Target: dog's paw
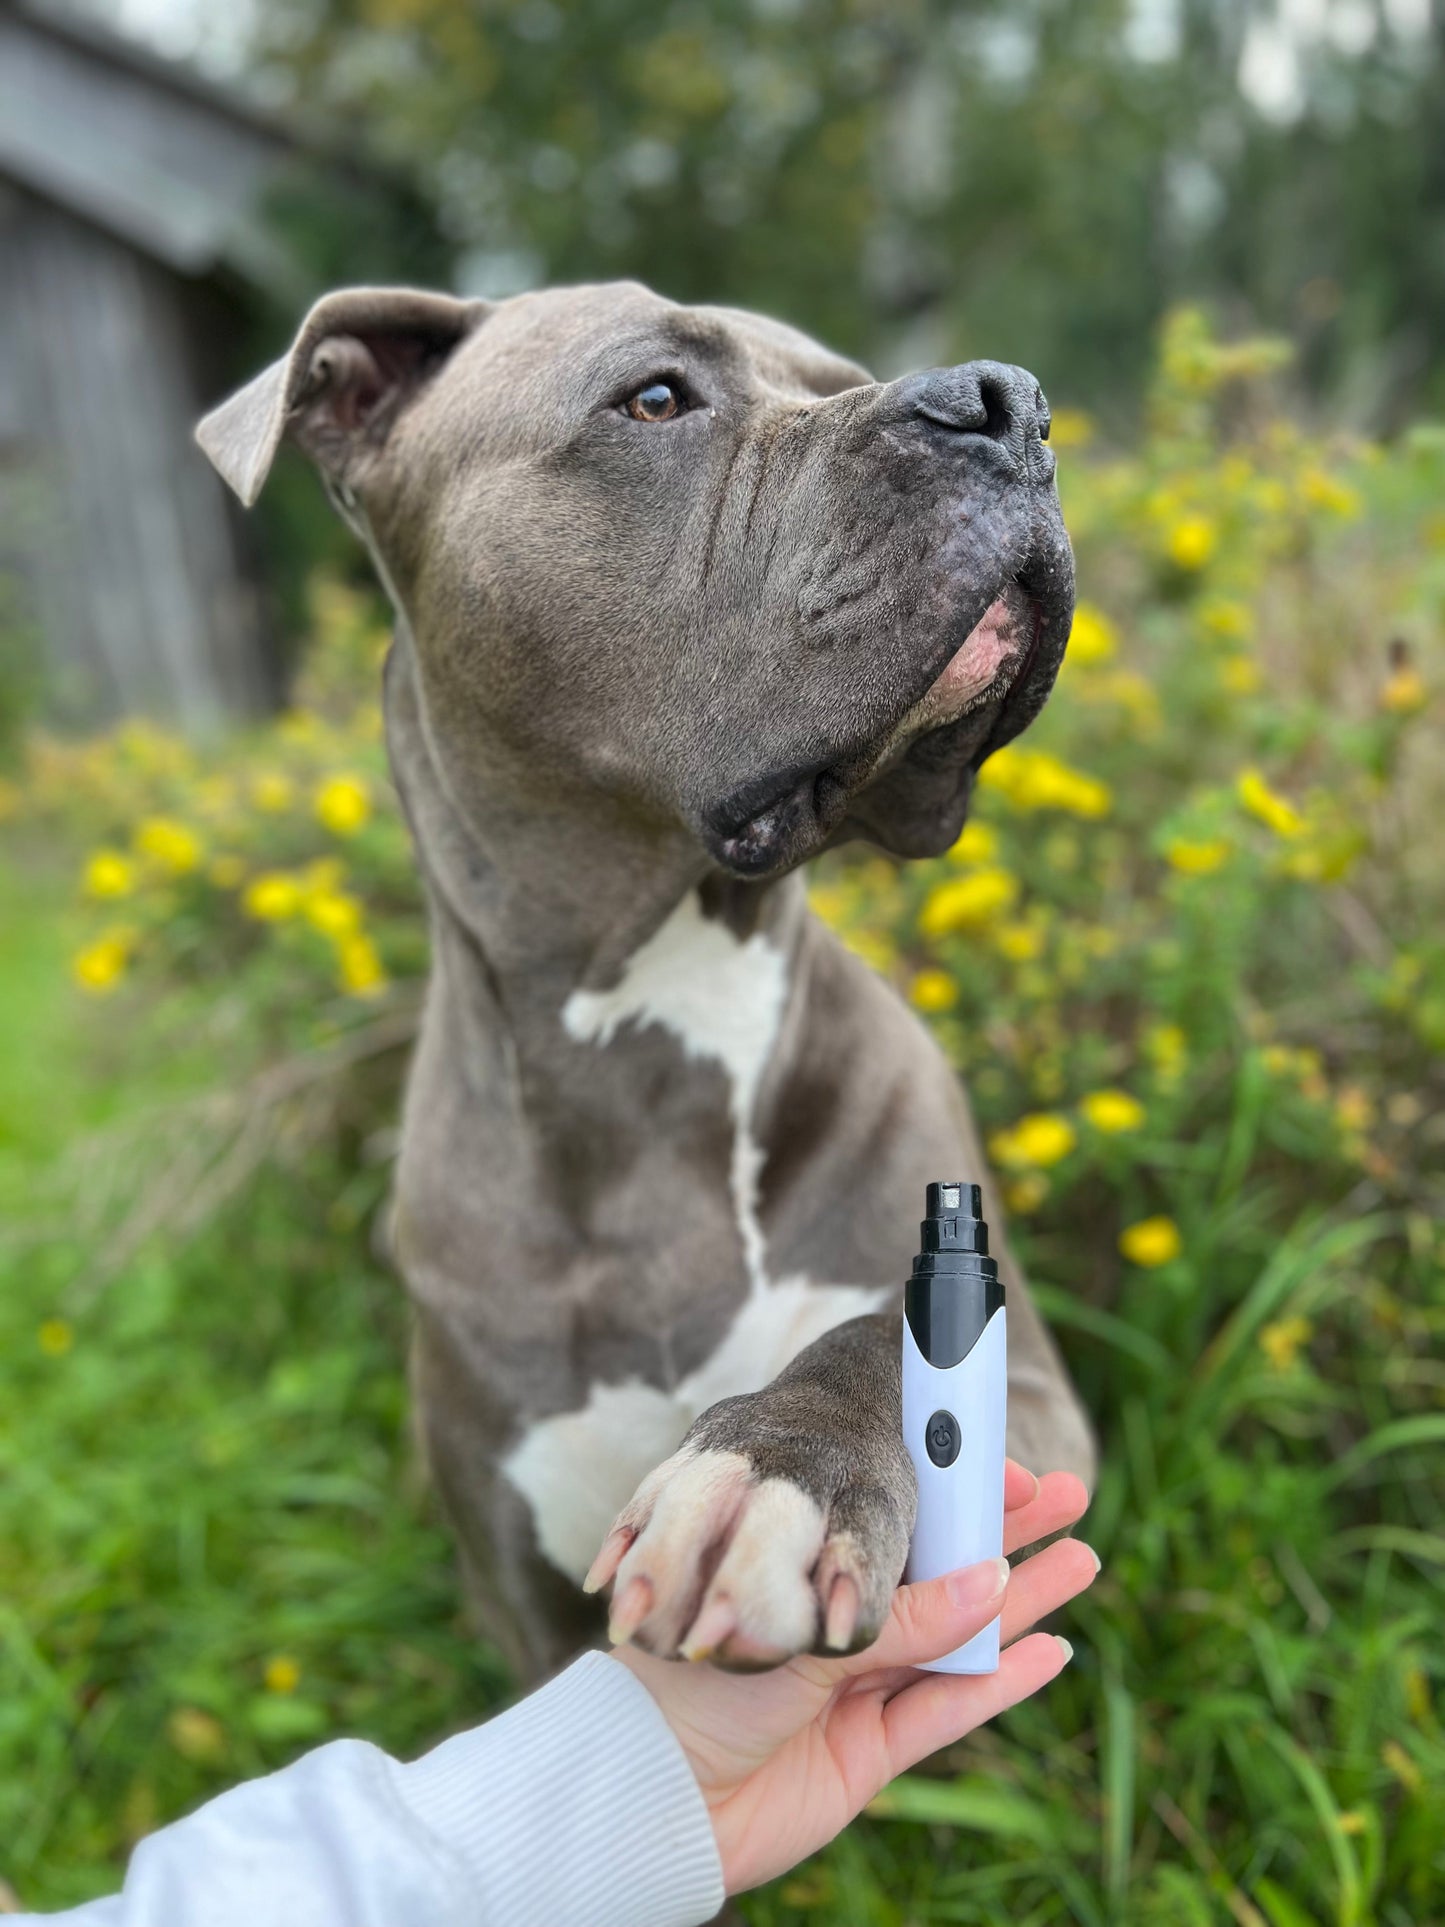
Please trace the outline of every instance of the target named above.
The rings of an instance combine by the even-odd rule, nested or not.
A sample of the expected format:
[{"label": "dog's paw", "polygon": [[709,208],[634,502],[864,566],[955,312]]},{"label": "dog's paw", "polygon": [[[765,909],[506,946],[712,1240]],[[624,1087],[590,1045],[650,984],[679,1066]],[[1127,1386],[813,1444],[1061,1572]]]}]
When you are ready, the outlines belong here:
[{"label": "dog's paw", "polygon": [[[736,1445],[710,1442],[720,1429],[706,1414],[677,1453],[646,1478],[611,1530],[584,1584],[592,1592],[614,1580],[609,1630],[615,1644],[630,1640],[658,1656],[708,1660],[735,1669],[770,1668],[803,1651],[839,1653],[868,1646],[881,1629],[905,1563],[915,1504],[912,1467],[892,1438],[828,1438],[803,1429],[792,1438],[760,1404],[763,1394],[725,1402]],[[754,1406],[757,1426],[746,1423]]]}]

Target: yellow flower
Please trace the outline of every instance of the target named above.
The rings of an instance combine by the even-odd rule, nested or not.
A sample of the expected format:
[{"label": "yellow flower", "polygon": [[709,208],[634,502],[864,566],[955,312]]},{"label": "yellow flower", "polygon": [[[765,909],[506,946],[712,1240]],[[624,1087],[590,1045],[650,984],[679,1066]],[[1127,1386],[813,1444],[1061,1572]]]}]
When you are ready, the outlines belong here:
[{"label": "yellow flower", "polygon": [[1223,687],[1231,694],[1244,695],[1254,693],[1262,684],[1262,675],[1257,665],[1251,658],[1241,655],[1229,655],[1220,662],[1219,675]]},{"label": "yellow flower", "polygon": [[386,987],[387,980],[383,966],[371,939],[362,934],[347,936],[338,946],[341,987],[350,994],[361,997],[379,995]]},{"label": "yellow flower", "polygon": [[1039,1208],[1046,1198],[1050,1188],[1049,1181],[1041,1172],[1033,1171],[1017,1177],[1004,1186],[1003,1194],[1005,1203],[1009,1211],[1017,1215],[1028,1215]]},{"label": "yellow flower", "polygon": [[303,890],[295,877],[283,872],[265,872],[255,877],[246,888],[242,900],[242,907],[247,916],[262,922],[281,922],[295,916],[301,908],[304,900]]},{"label": "yellow flower", "polygon": [[1173,1261],[1182,1251],[1182,1239],[1177,1226],[1170,1217],[1159,1215],[1139,1221],[1125,1228],[1118,1237],[1119,1248],[1124,1257],[1141,1268],[1155,1268]]},{"label": "yellow flower", "polygon": [[1301,835],[1305,829],[1304,819],[1290,802],[1272,790],[1258,769],[1248,768],[1239,775],[1236,787],[1239,800],[1245,809],[1281,837],[1291,838]]},{"label": "yellow flower", "polygon": [[355,897],[339,891],[323,891],[307,895],[304,905],[304,914],[308,922],[322,934],[334,940],[352,936],[361,928],[362,906]]},{"label": "yellow flower", "polygon": [[219,855],[213,859],[208,872],[210,880],[220,889],[236,889],[246,876],[246,863],[237,855],[229,853]]},{"label": "yellow flower", "polygon": [[37,1330],[37,1341],[40,1349],[47,1357],[56,1358],[62,1357],[71,1350],[74,1342],[73,1328],[63,1319],[54,1317],[44,1320]]},{"label": "yellow flower", "polygon": [[98,899],[120,898],[131,894],[136,884],[135,866],[127,857],[113,850],[103,848],[94,852],[87,861],[84,874],[83,887],[88,896]]},{"label": "yellow flower", "polygon": [[921,1012],[936,1013],[949,1009],[958,1001],[958,986],[950,974],[940,969],[925,969],[914,975],[909,992],[911,1001]]},{"label": "yellow flower", "polygon": [[1294,1316],[1265,1326],[1259,1333],[1258,1342],[1276,1372],[1285,1372],[1292,1366],[1299,1351],[1312,1335],[1313,1329],[1311,1322],[1304,1317]]},{"label": "yellow flower", "polygon": [[1020,810],[1061,809],[1084,818],[1098,819],[1108,814],[1113,800],[1107,784],[1071,768],[1049,752],[1022,749],[1012,744],[996,752],[980,769],[978,780],[981,786],[999,791],[1009,803]]},{"label": "yellow flower", "polygon": [[1200,513],[1181,517],[1170,529],[1167,542],[1169,556],[1176,566],[1185,571],[1194,572],[1201,570],[1213,556],[1218,542],[1218,527],[1212,519]]},{"label": "yellow flower", "polygon": [[1424,1784],[1424,1775],[1419,1764],[1398,1740],[1390,1739],[1381,1746],[1380,1759],[1401,1784],[1410,1792],[1418,1792]]},{"label": "yellow flower", "polygon": [[1177,1024],[1161,1023],[1148,1028],[1143,1039],[1144,1049],[1161,1080],[1167,1083],[1175,1082],[1182,1073],[1187,1057],[1187,1040],[1184,1032]]},{"label": "yellow flower", "polygon": [[288,1655],[274,1655],[266,1663],[263,1676],[265,1688],[270,1694],[289,1695],[295,1691],[300,1682],[301,1670],[296,1660]]},{"label": "yellow flower", "polygon": [[968,822],[947,854],[950,860],[962,864],[977,865],[991,861],[997,852],[998,840],[996,833],[988,825],[977,822]]},{"label": "yellow flower", "polygon": [[1009,1169],[1047,1168],[1061,1161],[1074,1149],[1077,1139],[1073,1126],[1057,1113],[1041,1112],[1025,1115],[1013,1128],[996,1133],[989,1141],[989,1150],[996,1162]]},{"label": "yellow flower", "polygon": [[1304,471],[1300,477],[1301,493],[1308,504],[1341,517],[1352,517],[1360,511],[1361,499],[1357,491],[1321,469],[1312,467]]},{"label": "yellow flower", "polygon": [[1115,1089],[1104,1089],[1087,1094],[1081,1101],[1079,1109],[1096,1131],[1109,1135],[1131,1132],[1139,1129],[1145,1122],[1146,1114],[1143,1105],[1128,1093]]},{"label": "yellow flower", "polygon": [[1111,620],[1094,605],[1083,601],[1076,608],[1065,660],[1075,666],[1086,667],[1108,661],[1117,651],[1117,633]]},{"label": "yellow flower", "polygon": [[997,866],[982,868],[935,886],[924,903],[919,919],[919,929],[925,937],[936,938],[958,931],[977,929],[1012,906],[1019,893],[1018,881],[1010,872]]},{"label": "yellow flower", "polygon": [[1050,434],[1050,444],[1057,450],[1085,447],[1093,439],[1095,428],[1092,418],[1082,410],[1065,407],[1053,409]]},{"label": "yellow flower", "polygon": [[132,933],[115,930],[104,934],[93,943],[77,953],[72,963],[72,974],[76,983],[89,994],[102,995],[110,991],[124,974],[133,945]]},{"label": "yellow flower", "polygon": [[1251,611],[1241,602],[1223,597],[1211,597],[1200,605],[1199,619],[1210,633],[1224,639],[1238,641],[1246,640],[1252,632],[1253,622]]},{"label": "yellow flower", "polygon": [[137,851],[148,857],[169,874],[179,876],[194,870],[201,862],[202,848],[197,836],[184,825],[168,818],[154,817],[145,820],[138,826],[133,840]]},{"label": "yellow flower", "polygon": [[1042,954],[1044,947],[1044,934],[1038,926],[1022,922],[1010,922],[1000,926],[994,933],[994,942],[999,951],[1011,961],[1023,963],[1035,960]]},{"label": "yellow flower", "polygon": [[335,834],[345,836],[354,834],[364,826],[372,812],[367,786],[359,778],[340,774],[325,782],[315,794],[315,812],[320,821]]},{"label": "yellow flower", "polygon": [[262,771],[254,777],[251,787],[251,795],[256,808],[266,813],[279,814],[291,809],[295,798],[295,786],[291,779],[283,773],[275,771]]},{"label": "yellow flower", "polygon": [[1394,714],[1409,715],[1417,712],[1425,706],[1428,700],[1428,690],[1420,671],[1407,663],[1395,669],[1380,691],[1378,699],[1381,708]]},{"label": "yellow flower", "polygon": [[1368,1130],[1376,1120],[1377,1113],[1375,1104],[1369,1093],[1358,1085],[1347,1085],[1340,1088],[1336,1096],[1334,1108],[1337,1121],[1346,1131],[1357,1132]]},{"label": "yellow flower", "polygon": [[1216,872],[1230,856],[1230,845],[1222,838],[1199,840],[1174,838],[1165,847],[1165,857],[1172,867],[1186,875],[1203,875]]},{"label": "yellow flower", "polygon": [[171,1745],[186,1759],[201,1763],[217,1761],[225,1751],[225,1732],[219,1721],[211,1714],[195,1707],[183,1706],[175,1709],[166,1721],[166,1733]]}]

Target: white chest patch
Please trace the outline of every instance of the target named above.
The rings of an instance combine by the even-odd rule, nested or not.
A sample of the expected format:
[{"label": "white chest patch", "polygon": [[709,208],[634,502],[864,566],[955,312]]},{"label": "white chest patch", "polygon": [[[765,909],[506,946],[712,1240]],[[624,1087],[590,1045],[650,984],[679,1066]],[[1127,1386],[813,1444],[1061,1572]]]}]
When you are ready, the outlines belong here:
[{"label": "white chest patch", "polygon": [[757,1186],[763,1157],[752,1135],[753,1110],[783,1014],[787,988],[786,958],[759,931],[740,944],[722,920],[706,918],[695,892],[689,892],[655,934],[629,959],[617,986],[605,992],[575,991],[562,1009],[563,1025],[572,1038],[607,1046],[624,1024],[659,1025],[677,1037],[688,1057],[718,1061],[729,1079],[733,1140],[731,1188],[747,1272],[754,1293],[766,1288],[765,1250],[758,1210]]},{"label": "white chest patch", "polygon": [[541,1551],[555,1566],[580,1582],[611,1523],[643,1478],[674,1451],[692,1420],[720,1398],[760,1390],[815,1338],[848,1319],[878,1309],[893,1295],[891,1290],[814,1284],[802,1276],[770,1281],[757,1201],[763,1155],[752,1133],[755,1104],[783,1015],[787,989],[786,959],[760,932],[740,943],[722,921],[705,918],[695,893],[689,893],[651,939],[634,954],[613,990],[573,992],[561,1013],[568,1035],[606,1048],[624,1025],[659,1025],[675,1036],[688,1056],[720,1063],[729,1079],[729,1110],[733,1131],[730,1186],[750,1292],[722,1343],[697,1371],[667,1391],[635,1379],[593,1387],[585,1407],[535,1424],[509,1455],[502,1470],[531,1506]]}]

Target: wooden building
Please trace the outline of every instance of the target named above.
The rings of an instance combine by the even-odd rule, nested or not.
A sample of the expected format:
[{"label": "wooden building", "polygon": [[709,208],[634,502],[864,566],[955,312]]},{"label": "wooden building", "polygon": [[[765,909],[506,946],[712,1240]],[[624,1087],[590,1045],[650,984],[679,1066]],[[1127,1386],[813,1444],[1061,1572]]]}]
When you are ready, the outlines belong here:
[{"label": "wooden building", "polygon": [[191,439],[194,423],[254,355],[259,302],[296,313],[312,291],[308,274],[276,237],[267,199],[305,156],[291,133],[221,90],[77,17],[14,0],[0,0],[0,650],[37,649],[50,714],[85,725],[130,712],[167,718],[195,732],[264,708],[276,697],[280,659],[271,643],[254,538]]}]

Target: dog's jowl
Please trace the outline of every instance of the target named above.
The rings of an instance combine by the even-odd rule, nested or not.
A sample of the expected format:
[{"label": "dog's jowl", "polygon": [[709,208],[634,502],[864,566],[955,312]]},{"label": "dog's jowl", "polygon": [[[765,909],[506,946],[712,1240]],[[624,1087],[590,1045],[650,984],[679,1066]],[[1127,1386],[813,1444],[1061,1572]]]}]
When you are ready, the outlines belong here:
[{"label": "dog's jowl", "polygon": [[[317,304],[288,354],[202,423],[200,442],[243,500],[254,501],[283,438],[300,443],[371,555],[397,613],[384,687],[389,751],[430,900],[433,973],[407,1095],[394,1207],[395,1243],[417,1314],[413,1380],[430,1461],[490,1629],[527,1671],[546,1669],[601,1626],[591,1590],[611,1582],[614,1634],[743,1666],[872,1638],[904,1566],[915,1492],[900,1434],[898,1305],[923,1176],[983,1168],[963,1093],[911,1012],[806,912],[799,867],[820,849],[861,837],[904,857],[940,853],[959,834],[977,768],[1044,703],[1067,638],[1074,586],[1039,386],[1022,369],[979,362],[882,384],[785,326],[731,309],[682,307],[623,283],[527,295],[495,305],[399,290],[344,290]],[[1005,1249],[1010,1308],[1010,1450],[1026,1465],[1092,1473],[1092,1444],[1078,1401]]]}]

